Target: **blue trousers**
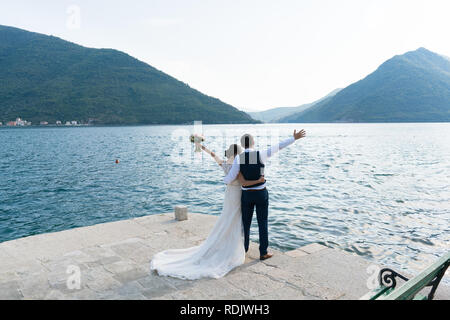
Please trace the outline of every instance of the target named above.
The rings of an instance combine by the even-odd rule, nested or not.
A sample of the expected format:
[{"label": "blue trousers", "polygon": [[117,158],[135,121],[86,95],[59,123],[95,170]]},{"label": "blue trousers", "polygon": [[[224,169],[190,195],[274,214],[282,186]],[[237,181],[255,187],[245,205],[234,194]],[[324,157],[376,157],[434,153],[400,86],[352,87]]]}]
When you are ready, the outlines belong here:
[{"label": "blue trousers", "polygon": [[259,231],[259,237],[260,247],[259,245],[260,256],[263,256],[267,254],[267,249],[269,244],[268,237],[268,213],[269,197],[268,192],[265,188],[264,190],[252,191],[242,191],[241,202],[242,218],[244,230],[245,247],[246,253],[249,248],[249,243],[250,229],[255,207],[256,207],[256,212]]}]

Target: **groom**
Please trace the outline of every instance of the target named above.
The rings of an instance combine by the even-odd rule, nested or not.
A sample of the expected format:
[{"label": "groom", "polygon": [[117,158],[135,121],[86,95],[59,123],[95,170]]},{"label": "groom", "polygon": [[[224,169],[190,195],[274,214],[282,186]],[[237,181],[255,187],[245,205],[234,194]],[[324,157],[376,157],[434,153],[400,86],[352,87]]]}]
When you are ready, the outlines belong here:
[{"label": "groom", "polygon": [[[248,251],[249,247],[249,242],[250,228],[255,207],[256,211],[259,230],[259,236],[260,244],[259,248],[260,254],[260,260],[265,260],[270,258],[274,255],[267,252],[268,244],[268,212],[269,196],[266,187],[266,181],[252,186],[242,187],[241,207],[245,241],[245,250]],[[245,134],[241,139],[241,144],[245,151],[240,155],[235,158],[231,169],[228,174],[224,179],[224,183],[228,184],[235,180],[240,171],[246,180],[258,180],[260,176],[264,176],[265,161],[280,150],[288,146],[306,135],[304,129],[299,132],[295,130],[293,136],[270,148],[262,152],[253,150],[254,144],[254,138],[249,134]]]}]

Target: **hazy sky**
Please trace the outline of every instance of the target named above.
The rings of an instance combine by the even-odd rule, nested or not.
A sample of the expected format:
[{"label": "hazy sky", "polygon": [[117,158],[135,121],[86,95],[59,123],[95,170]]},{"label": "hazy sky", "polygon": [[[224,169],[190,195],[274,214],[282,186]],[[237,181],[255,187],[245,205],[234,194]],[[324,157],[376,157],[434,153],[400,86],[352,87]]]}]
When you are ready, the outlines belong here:
[{"label": "hazy sky", "polygon": [[277,0],[239,0],[192,0],[100,1],[86,0],[41,0],[37,1],[1,0],[0,5],[0,23],[46,34],[51,34],[88,47],[118,49],[148,63],[199,90],[246,111],[262,110],[274,107],[298,105],[316,100],[336,88],[347,86],[374,71],[381,63],[395,55],[423,47],[450,57],[450,0]]}]

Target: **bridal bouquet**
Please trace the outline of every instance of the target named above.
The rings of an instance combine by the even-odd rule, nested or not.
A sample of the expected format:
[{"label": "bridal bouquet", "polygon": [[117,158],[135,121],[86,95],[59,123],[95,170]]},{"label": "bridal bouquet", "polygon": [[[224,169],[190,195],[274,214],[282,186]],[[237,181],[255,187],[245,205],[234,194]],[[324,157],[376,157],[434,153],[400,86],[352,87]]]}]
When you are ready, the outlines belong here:
[{"label": "bridal bouquet", "polygon": [[191,143],[195,143],[195,152],[199,152],[203,151],[201,149],[200,143],[204,141],[204,137],[200,135],[194,134],[193,133],[190,137],[190,139]]}]

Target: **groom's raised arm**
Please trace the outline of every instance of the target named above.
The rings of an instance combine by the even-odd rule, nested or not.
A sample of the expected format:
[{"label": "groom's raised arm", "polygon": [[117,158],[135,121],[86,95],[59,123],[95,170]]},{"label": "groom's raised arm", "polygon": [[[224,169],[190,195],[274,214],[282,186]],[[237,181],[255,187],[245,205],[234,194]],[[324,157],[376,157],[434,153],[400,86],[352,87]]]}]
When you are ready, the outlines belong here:
[{"label": "groom's raised arm", "polygon": [[266,160],[279,151],[294,143],[295,141],[305,137],[306,133],[304,130],[302,130],[298,132],[295,130],[293,136],[285,140],[274,146],[273,146],[266,150],[260,153],[261,161],[264,163]]},{"label": "groom's raised arm", "polygon": [[232,167],[227,175],[224,179],[225,184],[229,184],[236,179],[239,173],[240,169],[240,164],[239,157],[240,156],[236,155]]},{"label": "groom's raised arm", "polygon": [[260,154],[261,160],[263,163],[267,161],[266,160],[279,151],[290,145],[295,142],[294,136],[289,138],[273,146],[268,149],[261,152]]}]

